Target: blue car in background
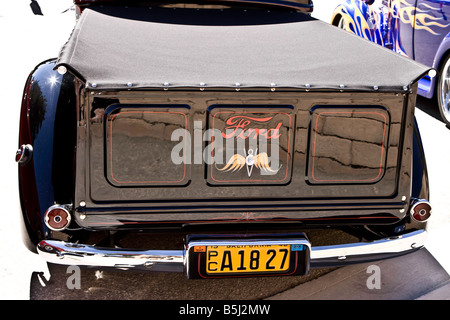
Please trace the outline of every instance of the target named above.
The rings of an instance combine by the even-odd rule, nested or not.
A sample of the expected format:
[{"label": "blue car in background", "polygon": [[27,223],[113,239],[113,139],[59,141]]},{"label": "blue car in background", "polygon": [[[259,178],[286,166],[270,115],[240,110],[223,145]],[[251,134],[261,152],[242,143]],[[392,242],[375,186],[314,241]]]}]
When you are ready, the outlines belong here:
[{"label": "blue car in background", "polygon": [[332,24],[369,40],[431,67],[438,71],[438,77],[424,77],[419,83],[418,93],[427,98],[436,98],[442,118],[449,127],[450,123],[450,0],[346,0],[335,9],[332,16]]}]

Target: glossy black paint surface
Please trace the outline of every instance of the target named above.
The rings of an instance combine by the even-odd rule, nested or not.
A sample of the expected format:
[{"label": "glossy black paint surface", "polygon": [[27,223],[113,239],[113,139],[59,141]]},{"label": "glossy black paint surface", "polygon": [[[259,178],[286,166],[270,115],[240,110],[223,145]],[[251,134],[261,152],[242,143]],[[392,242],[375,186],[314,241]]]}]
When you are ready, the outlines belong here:
[{"label": "glossy black paint surface", "polygon": [[33,153],[31,161],[19,166],[19,180],[22,210],[26,226],[31,240],[35,242],[48,236],[49,232],[42,220],[44,214],[49,207],[56,203],[73,203],[74,185],[74,165],[76,120],[76,101],[73,76],[69,74],[61,75],[53,69],[55,61],[48,61],[39,65],[31,74],[26,84],[23,97],[20,121],[19,145],[28,144],[33,145]]},{"label": "glossy black paint surface", "polygon": [[[77,222],[87,228],[132,228],[163,224],[235,222],[324,221],[385,221],[395,222],[404,217],[410,200],[411,172],[411,150],[413,142],[412,130],[414,126],[413,116],[410,109],[414,102],[408,94],[329,93],[325,92],[156,92],[131,91],[86,94],[86,107],[80,114],[79,139],[77,167],[79,175],[76,193],[76,203],[87,203],[78,213],[86,213],[86,218]],[[151,159],[156,150],[161,166],[156,172],[164,172],[164,166],[173,167],[168,152],[162,156],[161,150],[172,149],[171,133],[181,126],[168,123],[174,119],[169,116],[176,111],[191,135],[202,134],[213,125],[215,110],[228,117],[250,114],[255,117],[287,114],[282,126],[285,137],[291,132],[290,139],[281,140],[281,148],[287,157],[281,164],[289,178],[278,185],[272,181],[272,176],[264,177],[256,170],[249,178],[244,168],[239,172],[214,172],[204,163],[183,164],[186,179],[171,185],[146,178],[138,183],[111,183],[111,165],[118,174],[126,173],[139,178],[139,173],[129,173],[134,167],[145,169],[145,159]],[[320,148],[321,156],[326,159],[348,158],[354,154],[354,164],[337,159],[338,167],[323,165],[320,173],[336,181],[313,181],[312,176],[315,144],[324,143],[317,147],[316,159]],[[350,181],[342,181],[333,175],[337,172],[353,172]],[[236,180],[231,184],[215,179],[219,174]],[[328,133],[318,128],[323,126],[319,113],[328,123]],[[102,118],[97,116],[112,108],[116,111],[115,117],[108,114]],[[113,122],[123,116],[119,132],[115,131]],[[340,155],[334,154],[343,146],[351,146]],[[199,123],[203,126],[194,134],[194,123]],[[129,145],[138,145],[140,152],[133,152]],[[128,143],[116,143],[120,134]],[[278,121],[268,123],[268,127],[276,127]],[[166,122],[162,121],[161,111],[166,113]],[[280,113],[280,106],[289,106],[284,112]],[[190,106],[182,108],[184,117],[180,115],[180,105]],[[130,108],[126,101],[135,101]],[[143,114],[151,118],[145,121]],[[158,111],[158,117],[151,120]],[[404,129],[409,135],[402,135]]]},{"label": "glossy black paint surface", "polygon": [[[195,0],[187,0],[182,3],[188,3],[206,5],[213,5],[217,4],[241,6],[275,6],[282,9],[283,7],[311,12],[313,8],[312,0],[242,0],[205,0],[201,1]],[[143,0],[74,0],[74,3],[78,6],[86,6],[94,4],[96,5],[100,4],[119,5],[117,4],[128,5],[132,4],[139,5],[144,5],[148,6],[161,4],[161,1]],[[165,1],[164,4],[175,4],[180,1]]]}]

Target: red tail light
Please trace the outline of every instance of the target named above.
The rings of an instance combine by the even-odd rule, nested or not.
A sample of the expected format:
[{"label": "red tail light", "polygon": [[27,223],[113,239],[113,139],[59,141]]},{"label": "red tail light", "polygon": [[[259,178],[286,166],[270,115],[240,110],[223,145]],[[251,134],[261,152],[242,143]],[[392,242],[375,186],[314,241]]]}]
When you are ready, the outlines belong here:
[{"label": "red tail light", "polygon": [[428,220],[430,218],[432,210],[431,204],[428,201],[424,200],[416,200],[411,207],[410,212],[410,214],[413,220],[419,222],[424,222]]},{"label": "red tail light", "polygon": [[44,220],[47,227],[54,231],[62,231],[68,227],[71,221],[71,215],[67,206],[58,205],[54,205],[46,211]]}]

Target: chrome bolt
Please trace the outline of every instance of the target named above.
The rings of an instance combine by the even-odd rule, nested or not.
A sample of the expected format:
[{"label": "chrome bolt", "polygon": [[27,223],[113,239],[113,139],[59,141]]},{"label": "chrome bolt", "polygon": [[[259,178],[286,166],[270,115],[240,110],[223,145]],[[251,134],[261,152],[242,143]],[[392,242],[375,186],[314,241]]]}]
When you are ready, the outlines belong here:
[{"label": "chrome bolt", "polygon": [[437,75],[437,71],[434,69],[433,69],[428,72],[428,76],[431,78],[433,78]]},{"label": "chrome bolt", "polygon": [[62,75],[63,75],[67,72],[67,68],[64,66],[59,66],[57,69],[58,73]]}]

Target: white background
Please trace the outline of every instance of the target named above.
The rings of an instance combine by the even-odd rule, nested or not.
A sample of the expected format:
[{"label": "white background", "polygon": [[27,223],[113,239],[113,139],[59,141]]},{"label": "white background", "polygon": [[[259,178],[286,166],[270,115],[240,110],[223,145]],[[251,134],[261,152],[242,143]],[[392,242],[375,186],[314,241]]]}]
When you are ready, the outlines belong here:
[{"label": "white background", "polygon": [[[17,167],[14,158],[18,145],[18,127],[22,93],[27,77],[34,67],[42,61],[56,57],[61,47],[69,37],[75,22],[75,11],[61,12],[72,6],[72,0],[39,0],[44,16],[34,16],[29,6],[30,0],[0,0],[0,151],[0,206],[0,299],[29,299],[29,288],[31,271],[46,271],[46,266],[38,256],[29,252],[23,245],[20,234],[20,205],[18,196]],[[426,247],[449,273],[450,267],[450,255],[446,246],[450,238],[450,216],[447,211],[450,206],[449,190],[450,172],[450,131],[439,121],[417,109],[416,113],[421,132],[428,164],[431,188],[431,199],[433,206],[433,214],[429,226],[430,236]],[[341,0],[316,0],[314,16],[329,23],[333,9]]]}]

